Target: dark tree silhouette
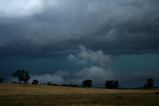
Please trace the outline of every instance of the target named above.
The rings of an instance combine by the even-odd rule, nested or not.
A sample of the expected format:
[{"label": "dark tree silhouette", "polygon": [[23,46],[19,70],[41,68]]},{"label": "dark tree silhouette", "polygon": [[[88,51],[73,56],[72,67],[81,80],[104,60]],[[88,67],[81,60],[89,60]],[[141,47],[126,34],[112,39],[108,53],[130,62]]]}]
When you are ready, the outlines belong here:
[{"label": "dark tree silhouette", "polygon": [[153,88],[154,84],[154,80],[151,78],[147,79],[147,81],[145,85],[144,83],[144,88]]},{"label": "dark tree silhouette", "polygon": [[93,82],[91,81],[93,80],[85,80],[84,82],[83,80],[82,86],[84,87],[88,87],[88,88],[92,87]]},{"label": "dark tree silhouette", "polygon": [[112,81],[106,81],[105,86],[107,88],[111,89],[112,87]]},{"label": "dark tree silhouette", "polygon": [[27,71],[23,70],[17,70],[17,71],[12,74],[12,75],[14,78],[18,78],[20,84],[23,80],[24,83],[28,83],[28,82],[30,78],[29,73]]},{"label": "dark tree silhouette", "polygon": [[114,81],[115,80],[108,80],[107,82],[106,80],[105,86],[106,88],[111,89],[117,89],[119,86],[118,80]]},{"label": "dark tree silhouette", "polygon": [[36,85],[40,82],[37,80],[33,80],[32,83],[34,85]]},{"label": "dark tree silhouette", "polygon": [[114,89],[118,89],[119,85],[119,81],[117,79],[114,83]]},{"label": "dark tree silhouette", "polygon": [[3,83],[4,82],[3,78],[0,77],[0,83]]}]

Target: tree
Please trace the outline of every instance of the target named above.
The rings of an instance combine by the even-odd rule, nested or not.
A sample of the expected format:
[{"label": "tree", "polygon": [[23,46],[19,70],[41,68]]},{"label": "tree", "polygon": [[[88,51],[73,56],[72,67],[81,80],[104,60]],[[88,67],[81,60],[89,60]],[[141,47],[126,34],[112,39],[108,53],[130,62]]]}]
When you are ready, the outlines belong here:
[{"label": "tree", "polygon": [[3,83],[4,82],[3,78],[0,77],[0,83]]},{"label": "tree", "polygon": [[145,85],[144,83],[144,88],[153,88],[154,84],[154,80],[151,78],[147,79],[147,81]]},{"label": "tree", "polygon": [[12,75],[14,78],[18,78],[19,83],[21,83],[23,80],[24,83],[28,83],[28,82],[30,78],[29,73],[27,71],[23,70],[17,70],[17,71],[12,74]]},{"label": "tree", "polygon": [[91,81],[93,80],[85,80],[84,82],[83,80],[82,86],[84,87],[88,87],[88,88],[92,87],[93,82]]},{"label": "tree", "polygon": [[114,88],[113,86],[114,89],[118,89],[119,85],[119,83],[117,79],[115,82],[114,80],[114,86],[113,84]]},{"label": "tree", "polygon": [[40,82],[37,80],[33,80],[32,84],[35,85],[36,85]]},{"label": "tree", "polygon": [[105,86],[106,88],[111,89],[117,89],[119,85],[118,80],[114,81],[115,80],[108,80],[107,82],[106,80]]}]

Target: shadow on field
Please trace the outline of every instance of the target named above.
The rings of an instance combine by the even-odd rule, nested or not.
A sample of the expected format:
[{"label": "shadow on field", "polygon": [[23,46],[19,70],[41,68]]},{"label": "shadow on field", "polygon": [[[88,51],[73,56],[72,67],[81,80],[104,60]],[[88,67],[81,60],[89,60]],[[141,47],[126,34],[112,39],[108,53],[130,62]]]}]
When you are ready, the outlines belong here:
[{"label": "shadow on field", "polygon": [[132,105],[135,106],[157,106],[159,103],[159,96],[157,96],[154,94],[137,94],[129,93],[127,94],[70,94],[44,95],[14,95],[4,96],[0,96],[0,102],[1,106],[103,106],[105,105],[120,106],[118,105],[125,106],[123,105],[128,106]]}]

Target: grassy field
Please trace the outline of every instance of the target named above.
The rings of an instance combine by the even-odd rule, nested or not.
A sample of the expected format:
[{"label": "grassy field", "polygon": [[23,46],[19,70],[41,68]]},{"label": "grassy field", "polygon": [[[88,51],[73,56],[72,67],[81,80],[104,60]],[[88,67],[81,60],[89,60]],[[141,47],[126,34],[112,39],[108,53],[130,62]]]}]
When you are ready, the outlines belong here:
[{"label": "grassy field", "polygon": [[28,85],[8,84],[1,84],[0,87],[0,106],[159,106],[159,95],[156,95],[156,92],[159,92],[158,89],[147,90],[139,89],[134,90],[128,89],[109,90],[107,89],[96,89],[78,88],[64,87],[56,86],[36,85]]}]

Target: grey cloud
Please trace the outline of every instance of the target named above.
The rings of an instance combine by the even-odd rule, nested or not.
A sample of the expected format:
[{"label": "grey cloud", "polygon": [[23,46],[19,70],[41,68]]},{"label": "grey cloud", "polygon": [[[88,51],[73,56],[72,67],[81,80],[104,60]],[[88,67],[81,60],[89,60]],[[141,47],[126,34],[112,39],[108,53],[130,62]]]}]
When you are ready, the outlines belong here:
[{"label": "grey cloud", "polygon": [[[40,81],[40,83],[46,84],[49,82],[56,84],[76,84],[81,85],[83,80],[90,79],[94,82],[93,83],[94,87],[104,87],[104,84],[106,80],[119,80],[120,87],[143,87],[144,84],[148,78],[153,78],[155,82],[155,86],[158,85],[158,78],[159,78],[157,73],[159,72],[156,70],[150,71],[150,70],[143,72],[133,72],[125,73],[125,74],[122,72],[114,71],[102,68],[103,67],[93,66],[91,67],[85,67],[84,69],[73,72],[72,73],[67,71],[57,71],[56,73],[52,74],[32,75],[30,81],[30,82],[35,79]],[[16,79],[12,79],[11,77],[10,81],[17,81]]]},{"label": "grey cloud", "polygon": [[65,78],[64,80],[63,76],[55,74],[45,74],[41,75],[35,75],[31,76],[31,81],[35,79],[39,81],[41,83],[47,84],[49,82],[56,84],[62,84],[66,83]]},{"label": "grey cloud", "polygon": [[103,66],[109,65],[111,64],[111,60],[109,55],[104,54],[102,50],[94,51],[88,49],[81,45],[80,44],[79,48],[75,54],[70,54],[68,58],[70,59],[68,60],[72,60],[71,61],[83,64],[94,63],[102,66],[105,65]]},{"label": "grey cloud", "polygon": [[[52,74],[32,75],[30,81],[34,80],[35,79],[39,81],[41,82],[39,83],[45,83],[45,84],[49,82],[56,84],[76,84],[81,85],[82,81],[88,79],[94,80],[93,81],[95,86],[103,86],[103,83],[107,80],[113,79],[117,79],[117,78],[114,73],[110,70],[105,70],[104,68],[96,66],[91,66],[93,67],[87,67],[81,70],[76,71],[72,73],[67,71],[57,71],[56,73]],[[14,81],[12,78],[11,81]]]},{"label": "grey cloud", "polygon": [[93,51],[88,49],[81,45],[76,51],[78,51],[74,54],[70,54],[67,59],[73,62],[72,64],[80,64],[82,65],[82,69],[79,69],[72,72],[66,71],[57,71],[57,72],[53,74],[38,75],[34,75],[33,74],[32,79],[36,79],[43,83],[46,83],[50,81],[50,82],[60,84],[65,83],[67,84],[72,83],[77,84],[81,84],[83,80],[89,79],[93,80],[95,86],[101,86],[104,81],[105,83],[105,80],[112,79],[117,79],[116,73],[113,72],[110,67],[111,58],[107,55],[103,53],[103,52],[99,50],[97,51]]},{"label": "grey cloud", "polygon": [[26,0],[17,0],[11,1],[7,0],[3,1],[5,0],[0,0],[0,9],[1,15],[3,15],[5,17],[22,17],[29,16],[33,14],[37,13],[43,10],[44,5],[43,4],[43,0],[33,0],[35,1],[30,0],[24,1]]},{"label": "grey cloud", "polygon": [[[72,54],[68,54],[68,58],[65,59],[69,61],[63,62],[65,63],[58,63],[59,67],[64,67],[64,64],[68,64],[66,63],[67,62],[69,62],[70,59],[72,63],[68,63],[73,66],[68,69],[63,69],[62,71],[58,71],[59,69],[56,70],[52,69],[48,72],[46,66],[47,62],[41,67],[45,67],[43,73],[45,74],[40,74],[39,70],[32,71],[33,75],[31,75],[31,79],[30,82],[35,79],[40,81],[40,83],[44,83],[51,82],[57,84],[71,84],[69,83],[81,85],[79,84],[81,84],[83,80],[90,79],[94,81],[93,85],[96,87],[104,87],[104,84],[106,80],[119,80],[120,86],[121,87],[137,87],[141,86],[142,87],[144,83],[147,78],[152,78],[156,81],[155,86],[158,82],[159,78],[157,73],[158,73],[157,67],[152,70],[151,68],[146,68],[143,65],[145,65],[149,66],[149,62],[156,62],[158,61],[156,59],[152,60],[149,58],[144,59],[144,61],[148,60],[150,61],[148,62],[143,64],[143,62],[139,60],[142,58],[134,57],[130,57],[135,59],[131,59],[125,60],[123,56],[120,61],[121,63],[122,61],[125,66],[123,67],[126,68],[126,72],[124,69],[118,67],[118,68],[113,65],[114,60],[112,60],[112,57],[104,53],[100,50],[95,51],[93,50],[87,49],[87,48],[83,46],[78,46],[80,47],[75,50],[76,52]],[[80,69],[78,66],[74,70],[73,67],[76,66],[80,65]],[[40,62],[39,66],[40,65],[42,64],[45,59],[41,61]],[[56,65],[58,64],[52,63],[48,65]],[[15,81],[15,79],[10,79],[11,81]],[[37,59],[36,63],[40,61],[38,60]],[[131,63],[130,61],[135,61]],[[136,62],[138,63],[134,64],[132,64]],[[137,68],[132,68],[134,67],[139,67]],[[123,66],[122,65],[118,63],[119,65]],[[29,64],[33,64],[32,62]],[[144,67],[143,69],[140,67]],[[153,57],[156,58],[156,56]],[[8,63],[8,61],[5,62]],[[79,64],[78,65],[74,65],[77,64]],[[139,62],[136,61],[138,60]]]},{"label": "grey cloud", "polygon": [[[39,56],[44,56],[50,54],[54,55],[55,54],[65,52],[74,51],[74,48],[81,44],[89,48],[98,50],[99,49],[103,50],[106,53],[112,54],[135,53],[150,53],[148,52],[158,53],[159,49],[158,44],[159,38],[158,34],[159,34],[159,18],[158,11],[159,13],[158,2],[157,0],[128,0],[118,0],[114,1],[110,0],[88,0],[82,1],[66,0],[68,1],[62,0],[58,1],[58,0],[51,1],[47,0],[40,0],[28,1],[28,8],[24,11],[27,15],[21,13],[18,8],[24,8],[21,6],[17,8],[15,4],[19,3],[23,4],[27,1],[22,1],[16,0],[15,3],[10,1],[4,1],[0,0],[2,6],[1,6],[0,10],[5,14],[0,14],[0,28],[1,26],[0,35],[0,44],[1,56],[18,55],[30,56],[31,55],[39,54]],[[12,4],[12,9],[7,10],[7,6],[5,6],[5,3],[9,3]],[[35,10],[37,9],[31,7],[36,5],[41,9]],[[6,55],[8,51],[10,54]],[[44,53],[40,51],[46,51]]]},{"label": "grey cloud", "polygon": [[[104,87],[105,81],[108,80],[118,80],[120,85],[120,87],[143,87],[144,84],[148,78],[153,78],[155,82],[155,86],[158,85],[158,78],[159,78],[157,73],[159,72],[156,70],[150,71],[150,70],[143,72],[132,72],[126,73],[115,71],[110,70],[102,68],[103,67],[96,66],[92,66],[90,67],[85,67],[84,69],[73,72],[72,73],[67,71],[57,71],[56,73],[52,74],[32,75],[30,81],[30,82],[35,79],[40,81],[40,83],[44,83],[45,84],[49,82],[56,84],[76,84],[81,85],[83,80],[90,79],[94,82],[93,83],[94,87]],[[10,79],[10,81],[18,81],[15,79]]]}]

